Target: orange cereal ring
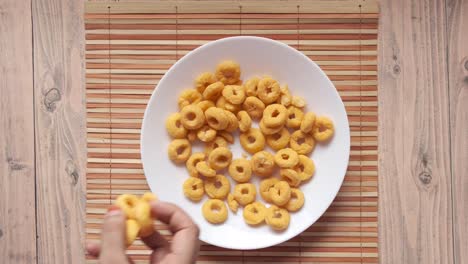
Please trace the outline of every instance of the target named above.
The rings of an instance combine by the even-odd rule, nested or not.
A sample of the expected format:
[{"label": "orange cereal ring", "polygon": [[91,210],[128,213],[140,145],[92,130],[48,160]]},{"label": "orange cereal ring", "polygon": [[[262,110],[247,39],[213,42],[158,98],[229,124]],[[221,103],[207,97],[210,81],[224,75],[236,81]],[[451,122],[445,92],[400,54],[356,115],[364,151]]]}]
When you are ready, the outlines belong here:
[{"label": "orange cereal ring", "polygon": [[243,211],[243,216],[246,223],[250,225],[257,225],[265,221],[266,208],[262,203],[257,201],[250,204],[246,205]]},{"label": "orange cereal ring", "polygon": [[218,136],[213,140],[214,141],[208,142],[205,146],[204,153],[208,155],[212,151],[217,148],[220,147],[227,147],[228,145],[227,141],[222,137]]},{"label": "orange cereal ring", "polygon": [[266,151],[259,151],[253,155],[251,161],[252,167],[252,171],[259,176],[264,177],[271,176],[275,168],[274,156],[270,153]]},{"label": "orange cereal ring", "polygon": [[204,100],[199,102],[198,101],[197,106],[201,108],[204,113],[208,108],[215,107],[215,105],[212,101],[208,100]]},{"label": "orange cereal ring", "polygon": [[282,130],[284,126],[280,126],[272,128],[268,127],[264,124],[264,119],[263,117],[259,123],[260,130],[261,130],[263,134],[267,135],[271,135],[277,133]]},{"label": "orange cereal ring", "polygon": [[289,168],[293,167],[298,164],[299,160],[298,155],[295,151],[290,148],[285,148],[280,150],[275,154],[274,159],[277,165],[282,168]]},{"label": "orange cereal ring", "polygon": [[232,178],[236,181],[240,183],[248,182],[250,180],[252,173],[251,163],[247,160],[244,158],[240,158],[232,161],[228,168],[228,171]]},{"label": "orange cereal ring", "polygon": [[252,96],[248,96],[245,100],[243,104],[243,109],[249,114],[252,119],[258,119],[262,117],[264,109],[265,109],[265,105],[261,100],[256,97]]},{"label": "orange cereal ring", "polygon": [[186,129],[193,130],[197,129],[203,126],[205,122],[205,116],[201,108],[195,105],[189,105],[182,108],[181,113],[181,120],[182,124]]},{"label": "orange cereal ring", "polygon": [[311,159],[304,155],[299,155],[299,163],[294,168],[297,172],[301,181],[306,181],[310,179],[313,175],[315,171],[315,165],[312,159]]},{"label": "orange cereal ring", "polygon": [[251,129],[244,133],[240,134],[240,142],[242,146],[245,150],[251,154],[253,154],[265,148],[265,138],[259,129],[253,128],[251,128]]},{"label": "orange cereal ring", "polygon": [[225,222],[228,216],[228,214],[226,206],[222,200],[216,199],[209,199],[203,204],[202,209],[202,213],[206,220],[211,223],[214,224],[219,224]]},{"label": "orange cereal ring", "polygon": [[226,131],[218,131],[218,135],[226,140],[228,143],[232,144],[234,143],[234,139],[233,135]]},{"label": "orange cereal ring", "polygon": [[130,194],[123,194],[118,196],[115,202],[115,206],[116,205],[123,211],[127,218],[135,219],[135,208],[138,202],[139,202],[137,196]]},{"label": "orange cereal ring", "polygon": [[252,120],[251,118],[246,111],[240,111],[237,113],[237,117],[239,124],[239,129],[241,132],[245,132],[249,130],[250,129],[252,124]]},{"label": "orange cereal ring", "polygon": [[216,171],[209,166],[205,161],[201,161],[197,163],[195,167],[196,167],[197,172],[206,177],[215,177],[216,175]]},{"label": "orange cereal ring", "polygon": [[153,220],[151,217],[151,208],[149,203],[141,199],[140,199],[135,208],[135,212],[136,216],[135,219],[140,227],[139,234],[140,237],[146,237],[150,235],[154,232]]},{"label": "orange cereal ring", "polygon": [[218,65],[216,69],[216,76],[218,80],[227,85],[237,84],[240,79],[241,72],[239,64],[233,61],[224,61],[219,64]]},{"label": "orange cereal ring", "polygon": [[280,104],[271,104],[265,108],[262,119],[266,127],[273,128],[274,128],[285,125],[287,119],[288,113],[287,108]]},{"label": "orange cereal ring", "polygon": [[291,105],[292,97],[293,96],[289,95],[284,94],[280,96],[279,103],[286,107],[289,107]]},{"label": "orange cereal ring", "polygon": [[303,133],[301,130],[297,130],[291,134],[290,143],[291,148],[299,154],[306,155],[310,153],[311,153],[315,146],[315,141],[312,135]]},{"label": "orange cereal ring", "polygon": [[215,139],[216,135],[217,135],[217,131],[213,129],[209,126],[205,125],[197,131],[197,138],[204,142],[209,142]]},{"label": "orange cereal ring", "polygon": [[257,93],[258,83],[260,79],[258,77],[254,77],[246,81],[245,85],[245,92],[247,96],[257,96]]},{"label": "orange cereal ring", "polygon": [[220,97],[224,88],[224,84],[221,82],[216,82],[207,86],[203,93],[203,97],[205,100],[209,100],[214,101]]},{"label": "orange cereal ring", "polygon": [[197,90],[193,89],[189,89],[182,91],[180,95],[179,94],[178,103],[179,109],[181,109],[191,104],[195,104],[201,101],[202,99],[202,95]]},{"label": "orange cereal ring", "polygon": [[242,183],[244,184],[239,184],[235,186],[234,193],[234,197],[238,203],[244,206],[251,203],[255,201],[256,196],[256,192],[255,185],[251,183]]},{"label": "orange cereal ring", "polygon": [[208,156],[208,162],[211,168],[215,169],[216,170],[220,170],[225,168],[228,167],[231,162],[232,158],[232,153],[228,148],[224,147],[220,147],[218,148],[213,150]]},{"label": "orange cereal ring", "polygon": [[239,85],[226,85],[223,90],[222,93],[223,97],[225,98],[227,102],[237,105],[242,104],[245,99],[246,95],[245,94],[244,87]]},{"label": "orange cereal ring", "polygon": [[306,106],[306,102],[305,101],[302,97],[296,96],[292,96],[292,99],[291,104],[296,107],[300,108],[304,108]]},{"label": "orange cereal ring", "polygon": [[288,202],[290,198],[291,192],[289,184],[285,181],[278,181],[269,191],[269,196],[272,202],[277,205],[279,206],[283,206],[284,205]]},{"label": "orange cereal ring", "polygon": [[289,212],[286,210],[278,207],[274,205],[273,205],[266,209],[265,221],[272,229],[280,231],[285,229],[289,226],[290,218]]},{"label": "orange cereal ring", "polygon": [[197,137],[197,131],[193,130],[189,130],[187,134],[187,139],[191,142],[192,142],[196,141]]},{"label": "orange cereal ring", "polygon": [[290,134],[287,128],[282,128],[279,132],[269,135],[266,136],[266,141],[269,146],[273,149],[275,150],[279,150],[285,148],[289,144],[290,138]]},{"label": "orange cereal ring", "polygon": [[334,132],[334,127],[333,123],[329,118],[325,117],[321,116],[323,117],[317,117],[315,121],[315,124],[312,130],[313,137],[318,141],[322,142],[327,140],[331,138],[333,136]]},{"label": "orange cereal ring", "polygon": [[266,104],[270,104],[274,102],[279,98],[280,94],[280,87],[278,82],[269,77],[266,77],[261,79],[258,83],[258,88],[257,92],[258,98],[264,102]]},{"label": "orange cereal ring", "polygon": [[140,230],[140,227],[136,220],[132,219],[127,219],[126,222],[126,245],[127,247],[131,245],[133,243],[137,236]]},{"label": "orange cereal ring", "polygon": [[221,199],[225,199],[230,191],[231,186],[229,181],[225,176],[221,175],[216,175],[215,177],[207,179],[205,183],[205,191],[207,195],[211,198]]},{"label": "orange cereal ring", "polygon": [[225,98],[221,96],[221,97],[218,98],[216,102],[216,107],[221,108],[230,112],[234,113],[238,112],[241,108],[241,105],[237,105],[229,103]]},{"label": "orange cereal ring", "polygon": [[232,194],[228,194],[227,199],[228,206],[232,212],[236,213],[238,209],[239,205],[239,203],[237,202]]},{"label": "orange cereal ring", "polygon": [[197,90],[201,93],[202,93],[205,91],[206,87],[216,82],[217,80],[214,74],[213,74],[209,72],[207,72],[200,74],[195,80],[195,86]]},{"label": "orange cereal ring", "polygon": [[231,112],[227,111],[225,111],[226,115],[227,116],[229,121],[227,126],[226,131],[230,132],[234,132],[239,126],[239,123],[237,119],[236,115]]},{"label": "orange cereal ring", "polygon": [[291,197],[284,207],[289,211],[292,212],[298,211],[304,204],[305,200],[304,195],[302,191],[296,188],[291,188]]},{"label": "orange cereal ring", "polygon": [[197,201],[201,200],[205,192],[204,189],[204,184],[203,182],[200,178],[190,177],[188,179],[184,181],[183,186],[183,192],[185,196],[189,199],[193,201]]},{"label": "orange cereal ring", "polygon": [[168,149],[168,155],[170,159],[171,160],[176,163],[182,163],[187,161],[191,154],[191,146],[190,142],[186,139],[175,139],[169,144]]},{"label": "orange cereal ring", "polygon": [[308,133],[312,131],[315,121],[316,117],[314,113],[313,112],[309,112],[304,115],[304,116],[300,126],[300,130],[304,133]]},{"label": "orange cereal ring", "polygon": [[264,201],[267,202],[271,203],[271,201],[269,191],[279,180],[276,178],[267,178],[269,179],[265,179],[260,182],[260,186],[259,188],[260,194]]},{"label": "orange cereal ring", "polygon": [[207,109],[205,112],[206,121],[211,128],[218,130],[223,130],[227,128],[229,124],[229,120],[226,114],[226,111],[220,108],[214,107]]},{"label": "orange cereal ring", "polygon": [[280,172],[281,179],[282,181],[286,181],[291,187],[297,187],[300,185],[301,181],[301,180],[298,173],[293,169],[281,169]]},{"label": "orange cereal ring", "polygon": [[286,124],[287,127],[296,129],[300,127],[304,114],[301,109],[298,108],[293,106],[290,106],[286,109],[288,109],[288,118]]},{"label": "orange cereal ring", "polygon": [[186,162],[186,167],[188,172],[191,177],[199,177],[198,171],[196,169],[196,164],[204,160],[206,156],[205,153],[197,152],[198,153],[193,153],[188,159]]},{"label": "orange cereal ring", "polygon": [[187,133],[187,132],[186,128],[182,125],[181,120],[182,117],[180,113],[172,113],[166,120],[166,121],[165,125],[169,135],[173,138],[179,139],[184,138],[186,137]]}]

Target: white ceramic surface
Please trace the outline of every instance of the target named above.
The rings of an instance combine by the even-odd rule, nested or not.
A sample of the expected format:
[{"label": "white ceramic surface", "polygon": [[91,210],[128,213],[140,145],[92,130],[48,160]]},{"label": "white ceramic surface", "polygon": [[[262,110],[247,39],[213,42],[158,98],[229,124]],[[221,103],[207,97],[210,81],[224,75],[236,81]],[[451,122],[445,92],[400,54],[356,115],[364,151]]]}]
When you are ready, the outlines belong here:
[{"label": "white ceramic surface", "polygon": [[[159,83],[152,95],[145,112],[141,134],[141,155],[145,174],[151,190],[163,200],[175,203],[188,212],[201,229],[200,240],[221,247],[236,249],[257,249],[279,244],[301,233],[315,222],[327,209],[335,197],[343,181],[348,163],[350,148],[350,135],[348,121],[344,106],[334,86],[325,74],[315,63],[298,51],[280,42],[263,38],[242,36],[222,39],[204,45],[192,51],[172,66]],[[307,109],[319,115],[329,116],[334,122],[336,128],[334,138],[327,144],[317,144],[311,156],[317,166],[313,179],[301,186],[305,196],[305,205],[300,211],[291,214],[290,228],[282,232],[275,232],[266,225],[251,227],[244,222],[241,207],[236,215],[229,211],[228,221],[221,225],[212,225],[202,217],[201,207],[206,197],[200,203],[194,203],[185,198],[182,191],[182,185],[188,175],[184,166],[176,166],[168,158],[167,147],[171,140],[165,129],[165,119],[169,114],[177,111],[177,97],[182,90],[193,87],[193,80],[201,73],[207,71],[213,72],[218,62],[229,59],[238,62],[241,66],[243,80],[256,75],[271,75],[281,83],[287,83],[292,94],[302,96],[307,102]],[[231,148],[235,158],[244,153],[237,137],[235,143]],[[195,145],[192,152],[202,151],[201,145]],[[252,181],[258,185],[259,179],[254,176]],[[257,199],[262,200],[258,193]],[[233,187],[235,182],[231,181]]]}]

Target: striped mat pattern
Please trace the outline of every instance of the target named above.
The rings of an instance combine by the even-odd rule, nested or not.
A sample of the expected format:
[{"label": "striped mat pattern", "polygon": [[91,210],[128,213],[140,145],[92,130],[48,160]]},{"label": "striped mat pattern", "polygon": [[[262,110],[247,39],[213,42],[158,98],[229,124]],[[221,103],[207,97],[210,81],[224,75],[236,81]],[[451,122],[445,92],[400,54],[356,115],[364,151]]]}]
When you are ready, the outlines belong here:
[{"label": "striped mat pattern", "polygon": [[[143,194],[148,189],[140,160],[139,141],[142,118],[148,100],[155,86],[170,66],[186,53],[203,44],[224,37],[240,35],[253,35],[266,37],[281,41],[299,50],[319,64],[336,86],[346,107],[351,127],[351,157],[344,183],[333,204],[317,223],[298,236],[275,247],[251,251],[238,251],[219,248],[206,244],[202,244],[198,263],[378,263],[377,196],[377,152],[377,37],[378,15],[377,3],[373,1],[324,1],[320,0],[302,1],[269,1],[267,6],[261,1],[192,1],[124,2],[87,2],[85,16],[86,42],[87,144],[88,149],[86,227],[87,239],[99,239],[100,226],[107,207],[116,196],[125,193]],[[147,263],[149,251],[137,240],[128,251],[135,263]],[[161,232],[170,239],[170,233],[162,223],[155,223]],[[88,263],[96,263],[91,258]]]}]

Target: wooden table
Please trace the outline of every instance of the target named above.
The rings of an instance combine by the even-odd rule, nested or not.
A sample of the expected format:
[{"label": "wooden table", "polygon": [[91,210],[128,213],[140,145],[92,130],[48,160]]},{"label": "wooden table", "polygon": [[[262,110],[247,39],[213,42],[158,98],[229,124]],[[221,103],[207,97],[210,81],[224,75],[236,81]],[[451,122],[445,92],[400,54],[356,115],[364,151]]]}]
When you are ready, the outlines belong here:
[{"label": "wooden table", "polygon": [[[468,263],[468,152],[468,1],[458,0],[382,0],[379,34],[379,243],[381,263]],[[86,150],[83,2],[66,0],[42,0],[28,1],[0,0],[0,147],[0,255],[3,263],[84,263],[84,237]]]}]

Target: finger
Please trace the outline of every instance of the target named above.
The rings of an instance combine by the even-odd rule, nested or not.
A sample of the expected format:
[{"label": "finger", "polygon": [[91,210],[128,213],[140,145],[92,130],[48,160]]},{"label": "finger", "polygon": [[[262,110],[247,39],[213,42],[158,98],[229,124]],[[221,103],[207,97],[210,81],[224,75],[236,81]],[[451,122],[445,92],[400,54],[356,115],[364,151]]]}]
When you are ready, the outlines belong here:
[{"label": "finger", "polygon": [[141,238],[142,241],[150,248],[154,250],[158,249],[159,248],[168,247],[169,243],[168,242],[159,232],[155,231],[150,235],[146,237]]},{"label": "finger", "polygon": [[101,236],[101,250],[100,259],[101,263],[128,263],[125,254],[125,216],[121,210],[112,210],[107,213],[104,220],[102,233]]},{"label": "finger", "polygon": [[95,242],[87,242],[85,248],[86,246],[86,250],[89,255],[98,258],[101,250],[100,244],[99,244]]},{"label": "finger", "polygon": [[169,225],[171,232],[176,233],[179,231],[184,229],[196,227],[196,226],[192,219],[182,209],[177,206],[173,204],[164,202],[157,201],[151,203],[151,213],[153,217]]}]

